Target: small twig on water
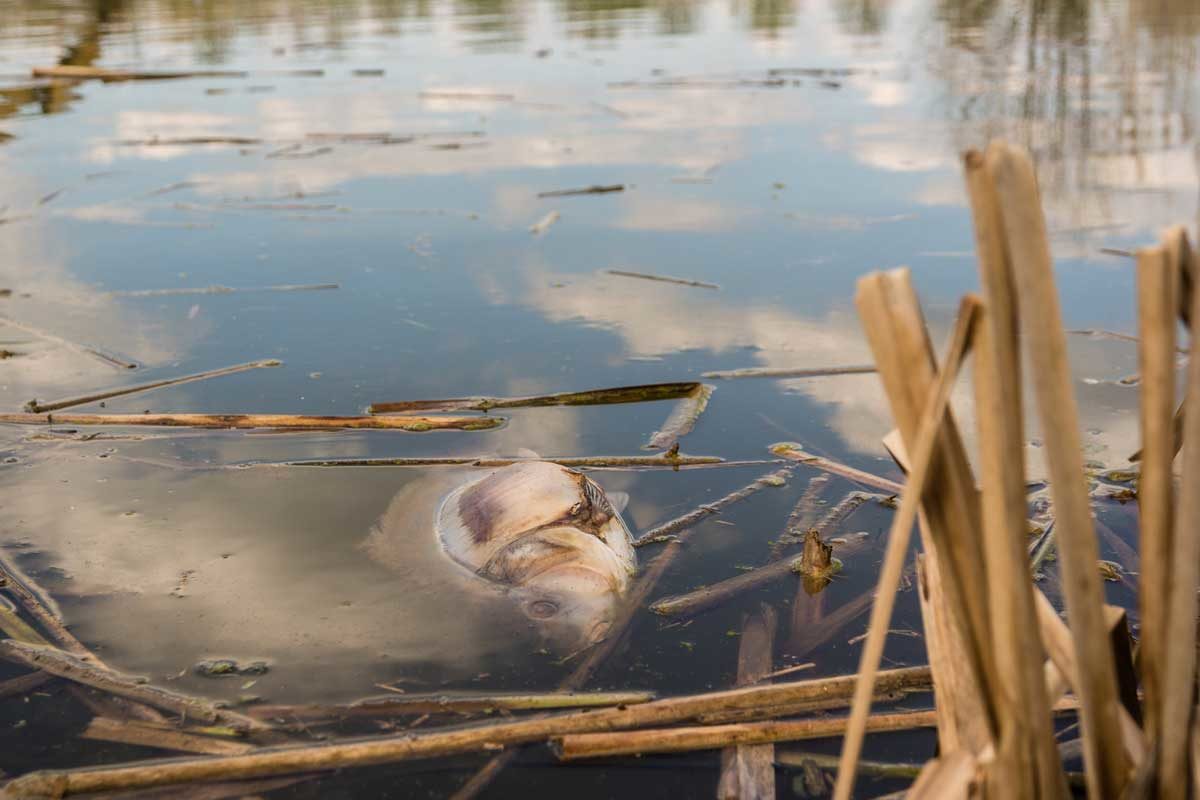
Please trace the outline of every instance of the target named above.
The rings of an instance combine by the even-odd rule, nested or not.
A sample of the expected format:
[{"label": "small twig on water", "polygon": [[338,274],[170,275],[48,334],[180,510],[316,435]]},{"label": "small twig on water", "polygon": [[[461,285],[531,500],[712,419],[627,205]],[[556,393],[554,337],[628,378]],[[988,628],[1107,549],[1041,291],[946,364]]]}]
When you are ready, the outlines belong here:
[{"label": "small twig on water", "polygon": [[279,366],[282,362],[272,359],[267,359],[178,377],[100,391],[91,394],[41,403],[35,399],[28,402],[25,406],[26,410],[32,413],[43,413],[104,400],[115,397],[141,393],[164,387],[179,385],[191,382],[233,374],[253,369]]},{"label": "small twig on water", "polygon": [[713,283],[689,279],[623,270],[608,269],[604,271],[610,275],[648,280],[702,288],[720,289],[719,285]]}]

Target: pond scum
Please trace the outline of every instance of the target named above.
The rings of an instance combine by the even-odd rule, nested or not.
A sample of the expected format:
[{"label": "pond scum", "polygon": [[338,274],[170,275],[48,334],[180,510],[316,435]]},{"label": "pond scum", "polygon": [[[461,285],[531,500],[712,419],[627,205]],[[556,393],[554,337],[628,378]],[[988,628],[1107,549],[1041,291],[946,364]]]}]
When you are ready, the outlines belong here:
[{"label": "pond scum", "polygon": [[[1134,478],[1140,517],[1140,642],[1133,644],[1124,610],[1105,605],[1101,581],[1114,565],[1100,561],[1061,316],[1033,164],[1024,150],[996,142],[963,158],[974,223],[983,294],[965,296],[942,362],[936,362],[917,297],[905,269],[867,275],[858,282],[857,305],[898,428],[884,443],[908,476],[903,486],[784,444],[772,447],[774,471],[725,497],[642,533],[638,545],[665,544],[644,569],[609,637],[584,654],[556,691],[543,694],[458,694],[372,698],[341,706],[252,705],[242,711],[147,684],[105,664],[70,632],[36,585],[0,561],[0,589],[15,605],[0,605],[0,657],[31,670],[0,684],[0,697],[26,694],[53,680],[63,681],[96,715],[83,736],[193,754],[182,758],[32,773],[13,778],[2,789],[9,798],[60,797],[219,781],[241,793],[280,788],[333,769],[477,752],[493,757],[455,796],[470,798],[486,787],[522,746],[547,742],[560,761],[723,749],[719,797],[775,797],[775,764],[802,767],[807,788],[849,799],[857,774],[913,781],[906,797],[999,797],[1184,798],[1200,795],[1200,740],[1195,709],[1197,592],[1200,569],[1200,362],[1192,336],[1184,405],[1175,411],[1176,331],[1200,315],[1200,292],[1193,292],[1197,265],[1182,227],[1167,230],[1160,245],[1137,251],[1142,450]],[[869,609],[870,623],[857,675],[792,681],[808,664],[777,668],[770,659],[777,614],[767,606],[744,618],[736,688],[660,699],[643,692],[584,692],[598,667],[613,655],[635,616],[649,608],[665,617],[685,617],[747,589],[798,572],[803,578],[796,616],[837,571],[834,553],[851,554],[865,542],[825,536],[866,501],[895,509],[877,589],[821,619],[810,650]],[[678,400],[678,406],[650,444],[662,455],[579,459],[579,468],[674,468],[727,465],[717,458],[680,456],[679,443],[705,409],[712,387],[676,383],[515,398],[469,398],[377,404],[364,418],[168,414],[140,417],[9,413],[0,422],[289,428],[386,427],[403,432],[502,425],[492,408]],[[814,490],[803,495],[777,548],[802,544],[802,553],[682,597],[653,600],[654,589],[697,523],[805,468],[818,472],[814,487],[830,472],[885,494],[854,492],[817,521]],[[929,666],[879,670],[886,637],[916,632],[889,630],[896,594],[906,575],[916,579]],[[1027,375],[1044,439],[1053,513],[1031,521],[1025,469],[1023,379]],[[868,762],[858,758],[866,734],[935,727],[939,756],[923,765]],[[974,475],[947,400],[967,357],[972,357],[980,474]],[[405,720],[405,732],[302,744],[313,728],[352,718]],[[1066,606],[1065,622],[1034,581],[1037,564],[1056,547]],[[773,752],[775,742],[843,737],[841,759]],[[896,700],[932,691],[932,709],[894,708]],[[509,464],[509,460],[423,459],[423,466]],[[104,391],[81,398],[30,405],[45,411],[114,395]],[[1055,721],[1077,717],[1074,741],[1056,740]],[[191,381],[274,364],[257,362],[178,379]],[[479,416],[411,417],[405,411],[475,411]],[[913,525],[920,530],[920,554],[908,563]],[[1067,772],[1063,763],[1081,752],[1083,773]],[[410,731],[433,717],[446,725]],[[460,723],[461,715],[502,715]],[[171,382],[129,387],[145,392]]]}]

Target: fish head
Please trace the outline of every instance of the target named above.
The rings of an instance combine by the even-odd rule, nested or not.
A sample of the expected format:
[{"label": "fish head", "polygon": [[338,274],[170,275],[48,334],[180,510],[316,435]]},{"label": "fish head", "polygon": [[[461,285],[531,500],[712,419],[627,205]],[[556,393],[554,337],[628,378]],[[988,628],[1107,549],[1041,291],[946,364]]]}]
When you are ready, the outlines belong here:
[{"label": "fish head", "polygon": [[595,534],[567,525],[534,530],[495,555],[480,573],[485,577],[507,585],[520,610],[546,641],[557,649],[573,651],[593,644],[608,636],[620,607],[621,599],[629,584],[632,569]]}]

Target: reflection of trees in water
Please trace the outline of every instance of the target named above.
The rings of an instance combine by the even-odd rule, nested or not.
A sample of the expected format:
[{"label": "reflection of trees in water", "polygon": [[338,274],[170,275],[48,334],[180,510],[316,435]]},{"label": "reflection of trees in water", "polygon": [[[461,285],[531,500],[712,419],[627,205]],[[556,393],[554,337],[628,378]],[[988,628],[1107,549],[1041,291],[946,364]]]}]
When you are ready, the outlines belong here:
[{"label": "reflection of trees in water", "polygon": [[772,37],[795,24],[795,0],[749,0],[749,2],[738,3],[748,20],[748,24],[754,31],[762,33]]},{"label": "reflection of trees in water", "polygon": [[874,36],[883,32],[887,22],[890,0],[832,0],[838,24],[846,33],[856,36]]},{"label": "reflection of trees in water", "polygon": [[457,20],[456,24],[460,29],[473,35],[473,45],[489,49],[518,43],[523,40],[524,26],[523,6],[515,0],[456,0],[454,7]]},{"label": "reflection of trees in water", "polygon": [[[1087,214],[1089,202],[1102,203],[1103,192],[1088,195],[1088,189],[1131,188],[1147,176],[1147,158],[1162,163],[1189,149],[1192,137],[1199,12],[1195,0],[1129,0],[1124,8],[1114,8],[1097,0],[940,0],[935,8],[945,46],[930,49],[931,72],[945,84],[945,114],[954,121],[958,148],[974,147],[999,134],[1020,142],[1037,155],[1043,188],[1069,209],[1072,194],[1079,214]],[[1093,215],[1108,216],[1107,210],[1091,208]]]}]

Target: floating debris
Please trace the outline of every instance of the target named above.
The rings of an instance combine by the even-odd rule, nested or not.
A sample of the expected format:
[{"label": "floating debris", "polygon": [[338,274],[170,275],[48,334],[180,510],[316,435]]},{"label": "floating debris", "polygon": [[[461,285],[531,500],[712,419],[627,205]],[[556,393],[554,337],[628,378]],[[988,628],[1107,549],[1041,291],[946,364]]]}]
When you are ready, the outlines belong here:
[{"label": "floating debris", "polygon": [[205,659],[193,665],[192,670],[197,675],[213,678],[252,675],[263,675],[269,671],[269,664],[264,661],[254,661],[242,664],[233,659],[221,658],[217,659]]},{"label": "floating debris", "polygon": [[203,755],[224,756],[242,755],[257,750],[256,746],[247,742],[232,741],[227,738],[218,738],[176,729],[160,724],[155,724],[133,720],[120,720],[99,716],[92,719],[87,728],[80,734],[81,738]]},{"label": "floating debris", "polygon": [[209,701],[148,685],[144,682],[93,664],[56,648],[22,643],[11,640],[0,640],[0,657],[87,686],[192,719],[229,725],[240,730],[259,730],[269,727],[258,721],[218,706]]},{"label": "floating debris", "polygon": [[903,485],[898,483],[823,457],[805,452],[800,444],[788,442],[771,445],[769,449],[774,455],[849,479],[864,485],[882,489],[897,495],[903,492]]},{"label": "floating debris", "polygon": [[661,524],[645,532],[634,541],[635,547],[661,542],[677,543],[679,539],[674,536],[691,528],[705,518],[718,514],[727,507],[750,497],[765,488],[778,486],[777,479],[785,481],[792,476],[790,468],[784,468],[760,477],[752,483],[717,500],[700,506],[692,511]]},{"label": "floating debris", "polygon": [[145,392],[164,387],[171,386],[233,374],[254,369],[280,366],[283,362],[272,359],[267,359],[173,378],[99,391],[91,394],[41,403],[34,399],[25,404],[25,409],[32,413],[42,413],[99,401],[115,397]]},{"label": "floating debris", "polygon": [[616,184],[612,185],[594,185],[587,187],[571,189],[556,190],[541,192],[537,194],[537,198],[560,197],[581,195],[615,193],[624,191],[626,187],[622,184]]},{"label": "floating debris", "polygon": [[676,382],[610,388],[519,397],[473,397],[432,400],[383,402],[371,404],[368,409],[369,414],[385,414],[416,411],[454,411],[471,410],[485,412],[495,409],[560,406],[582,406],[650,402],[685,397],[702,385],[697,382]]},{"label": "floating debris", "polygon": [[0,316],[0,324],[8,325],[45,340],[99,360],[109,365],[124,369],[137,369],[139,364],[129,359],[94,346],[77,343],[28,324],[6,317]]},{"label": "floating debris", "polygon": [[655,699],[654,692],[636,691],[604,692],[581,692],[565,691],[536,694],[512,693],[487,694],[483,693],[406,694],[362,699],[350,704],[332,705],[257,705],[248,710],[248,714],[265,721],[339,721],[344,719],[390,717],[403,715],[440,714],[491,714],[511,711],[580,708],[598,708],[641,704]]},{"label": "floating debris", "polygon": [[713,289],[720,289],[719,285],[712,283],[697,280],[658,275],[623,270],[607,269],[606,273],[612,275],[662,282],[677,284],[681,285]]},{"label": "floating debris", "polygon": [[667,419],[662,428],[654,433],[645,448],[649,449],[678,449],[679,440],[691,431],[706,408],[713,391],[713,387],[705,384],[697,386],[681,399]]},{"label": "floating debris", "polygon": [[[718,793],[718,798],[772,798],[776,796],[774,760],[774,746],[769,744],[724,749],[722,753]],[[771,669],[777,616],[773,608],[763,602],[755,612],[745,615],[743,620],[737,660],[736,686],[749,686],[760,682]]]},{"label": "floating debris", "polygon": [[437,430],[485,430],[502,426],[506,420],[495,417],[461,416],[424,417],[410,416],[319,416],[272,414],[218,414],[196,413],[130,414],[70,414],[0,413],[0,423],[39,425],[137,425],[223,429],[242,429],[265,428],[308,430],[331,429],[390,429],[418,432]]},{"label": "floating debris", "polygon": [[[404,761],[420,758],[480,752],[576,734],[606,731],[627,731],[682,722],[733,709],[759,719],[772,719],[803,701],[844,701],[853,693],[856,677],[852,675],[667,698],[625,707],[588,710],[415,733],[411,731],[355,741],[310,744],[233,756],[212,756],[199,759],[182,758],[148,764],[122,764],[66,770],[44,770],[13,779],[5,788],[14,796],[45,796],[49,788],[60,797],[81,794],[99,787],[112,791],[175,785],[197,780],[235,780]],[[931,685],[928,667],[914,667],[881,672],[879,685],[893,691],[929,689]],[[844,718],[813,721],[832,726],[845,726]],[[738,743],[738,739],[726,737],[717,747]],[[912,712],[927,715],[932,726],[934,712]],[[908,714],[905,726],[912,727],[914,718]]]},{"label": "floating debris", "polygon": [[[241,466],[386,467],[466,466],[486,468],[502,467],[528,461],[543,461],[571,468],[640,468],[663,467],[677,469],[681,467],[722,465],[741,466],[774,463],[763,461],[726,462],[724,458],[713,456],[694,456],[676,453],[651,456],[520,457],[508,458],[489,456],[467,457],[399,457],[316,459],[275,462],[251,462]],[[469,419],[492,419],[486,418],[470,417]]]},{"label": "floating debris", "polygon": [[544,216],[540,220],[529,227],[529,231],[536,236],[542,235],[553,225],[557,222],[560,217],[559,211],[551,211]]}]

